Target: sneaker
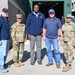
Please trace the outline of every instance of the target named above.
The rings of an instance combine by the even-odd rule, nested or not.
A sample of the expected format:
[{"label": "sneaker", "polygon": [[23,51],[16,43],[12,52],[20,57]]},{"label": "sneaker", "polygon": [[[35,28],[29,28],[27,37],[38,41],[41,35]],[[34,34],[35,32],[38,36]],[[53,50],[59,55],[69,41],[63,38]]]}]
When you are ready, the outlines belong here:
[{"label": "sneaker", "polygon": [[10,71],[4,68],[0,68],[0,70],[2,73],[6,73]]},{"label": "sneaker", "polygon": [[10,68],[11,66],[12,65],[4,64],[4,68]]}]

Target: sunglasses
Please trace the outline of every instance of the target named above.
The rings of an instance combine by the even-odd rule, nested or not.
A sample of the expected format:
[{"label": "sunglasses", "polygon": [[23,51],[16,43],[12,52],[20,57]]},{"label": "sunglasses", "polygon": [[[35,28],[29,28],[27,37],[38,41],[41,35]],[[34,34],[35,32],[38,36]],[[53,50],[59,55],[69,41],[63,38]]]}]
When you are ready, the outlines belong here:
[{"label": "sunglasses", "polygon": [[48,14],[55,14],[52,12],[50,13]]}]

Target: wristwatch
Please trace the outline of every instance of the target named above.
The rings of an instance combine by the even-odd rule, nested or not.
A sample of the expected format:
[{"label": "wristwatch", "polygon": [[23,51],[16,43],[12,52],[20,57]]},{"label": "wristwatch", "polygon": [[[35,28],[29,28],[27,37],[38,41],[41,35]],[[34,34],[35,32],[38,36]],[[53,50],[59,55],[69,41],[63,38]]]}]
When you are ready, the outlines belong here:
[{"label": "wristwatch", "polygon": [[60,37],[61,37],[61,35],[57,35]]}]

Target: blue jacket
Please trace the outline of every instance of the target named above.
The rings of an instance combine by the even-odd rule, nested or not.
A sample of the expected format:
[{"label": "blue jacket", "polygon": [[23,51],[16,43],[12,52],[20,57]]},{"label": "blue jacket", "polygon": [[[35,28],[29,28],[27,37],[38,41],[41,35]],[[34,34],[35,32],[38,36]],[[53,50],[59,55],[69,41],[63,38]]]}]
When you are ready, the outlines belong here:
[{"label": "blue jacket", "polygon": [[33,12],[29,14],[27,20],[26,24],[26,28],[27,34],[33,35],[37,35],[42,33],[43,25],[45,18],[44,16],[40,11],[38,17],[36,17],[36,16]]},{"label": "blue jacket", "polygon": [[0,16],[0,40],[6,40],[10,39],[10,27],[8,19],[4,19],[4,17],[2,16]]}]

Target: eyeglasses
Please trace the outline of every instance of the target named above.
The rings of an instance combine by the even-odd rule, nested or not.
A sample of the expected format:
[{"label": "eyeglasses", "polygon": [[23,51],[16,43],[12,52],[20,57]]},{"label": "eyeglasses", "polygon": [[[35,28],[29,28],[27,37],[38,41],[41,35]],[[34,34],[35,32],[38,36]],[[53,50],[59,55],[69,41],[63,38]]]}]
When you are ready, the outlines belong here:
[{"label": "eyeglasses", "polygon": [[50,13],[48,14],[55,14],[52,12]]}]

